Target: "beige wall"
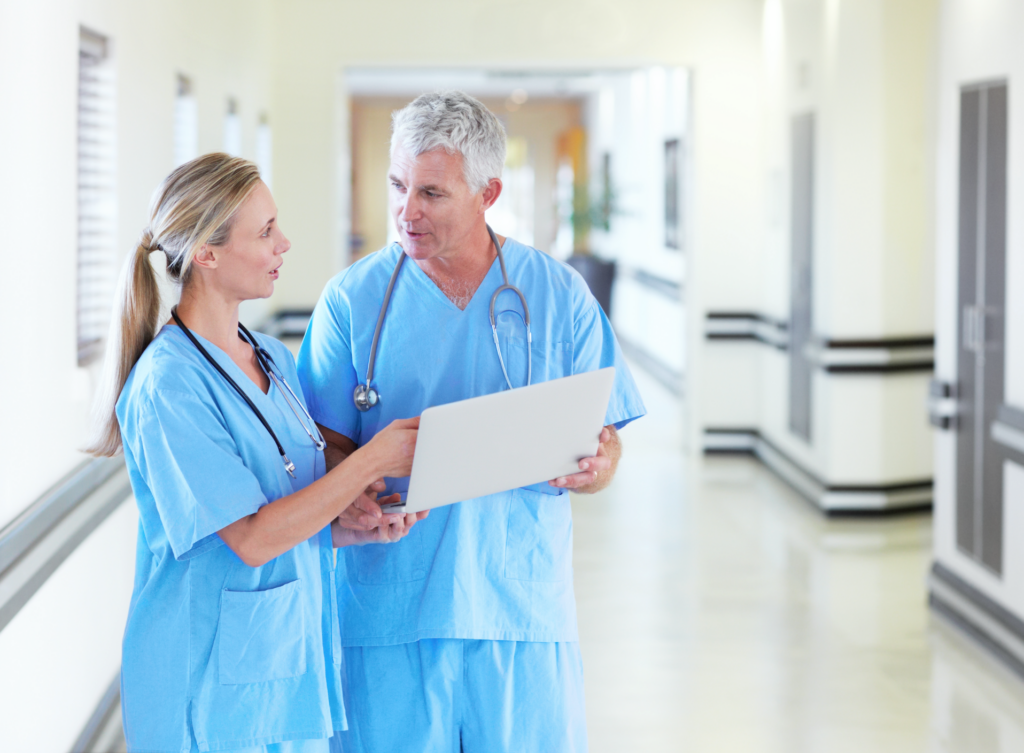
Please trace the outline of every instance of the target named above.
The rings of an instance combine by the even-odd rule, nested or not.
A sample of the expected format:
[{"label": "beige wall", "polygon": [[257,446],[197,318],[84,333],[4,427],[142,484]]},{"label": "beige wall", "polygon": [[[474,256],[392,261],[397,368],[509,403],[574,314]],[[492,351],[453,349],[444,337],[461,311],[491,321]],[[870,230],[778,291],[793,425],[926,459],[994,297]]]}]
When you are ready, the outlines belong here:
[{"label": "beige wall", "polygon": [[[701,339],[704,309],[747,307],[760,298],[761,281],[758,266],[763,195],[758,120],[760,113],[760,44],[761,0],[638,0],[628,3],[599,0],[558,1],[536,0],[467,4],[453,0],[441,0],[424,13],[419,5],[393,3],[386,5],[328,0],[292,0],[275,5],[276,68],[273,112],[275,116],[275,194],[294,243],[289,273],[280,279],[274,305],[311,307],[327,279],[346,263],[348,187],[338,177],[348,158],[348,111],[339,112],[341,73],[346,66],[484,66],[508,68],[635,67],[651,64],[689,67],[694,71],[693,122],[694,185],[692,251],[687,260],[688,340]],[[692,406],[689,437],[699,447],[701,388],[699,359],[690,360],[686,389]]]},{"label": "beige wall", "polygon": [[572,3],[531,2],[466,5],[448,0],[409,24],[395,23],[403,14],[393,3],[385,14],[378,6],[317,0],[295,0],[276,6],[279,59],[275,84],[276,142],[275,187],[283,218],[290,218],[295,251],[303,254],[302,268],[312,273],[283,277],[278,287],[281,303],[308,305],[317,299],[324,280],[342,264],[344,239],[340,233],[337,168],[349,139],[346,119],[334,109],[342,70],[349,65],[519,67],[633,66],[651,62],[694,67],[697,80],[694,109],[696,122],[695,145],[699,178],[697,249],[713,249],[726,264],[737,253],[742,257],[754,244],[751,224],[761,197],[754,186],[758,140],[754,124],[759,102],[757,78],[760,3],[754,0],[611,3],[587,1]]},{"label": "beige wall", "polygon": [[[388,167],[392,112],[406,105],[411,98],[352,97],[351,111],[352,179],[352,229],[364,238],[363,255],[384,247],[387,237],[388,213],[386,176]],[[557,166],[557,136],[567,129],[580,123],[580,103],[573,100],[531,100],[514,111],[509,111],[504,101],[484,98],[483,103],[500,117],[505,125],[508,136],[525,138],[528,143],[528,159],[535,172],[534,206],[534,245],[549,252],[557,231],[557,208],[554,195]]]},{"label": "beige wall", "polygon": [[360,99],[352,101],[351,119],[352,137],[352,232],[363,237],[363,246],[358,255],[364,255],[380,249],[386,244],[388,233],[388,191],[387,172],[390,164],[389,151],[392,112],[407,104],[407,99]]}]

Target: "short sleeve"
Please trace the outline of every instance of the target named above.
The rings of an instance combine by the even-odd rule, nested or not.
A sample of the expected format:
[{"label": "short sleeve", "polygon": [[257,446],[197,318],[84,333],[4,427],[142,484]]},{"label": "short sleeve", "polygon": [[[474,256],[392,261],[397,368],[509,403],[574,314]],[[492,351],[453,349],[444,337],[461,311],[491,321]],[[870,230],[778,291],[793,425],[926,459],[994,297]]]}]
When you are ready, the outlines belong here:
[{"label": "short sleeve", "polygon": [[578,374],[613,366],[616,370],[615,380],[605,420],[605,425],[613,425],[619,430],[632,421],[645,415],[646,410],[629,368],[625,361],[611,325],[600,306],[587,289],[578,290],[586,285],[581,280],[574,280],[574,330],[573,373]]},{"label": "short sleeve", "polygon": [[350,307],[337,282],[332,282],[322,295],[315,308],[300,349],[297,363],[298,377],[313,419],[319,424],[354,440],[359,439],[360,417],[352,397],[359,380],[353,362],[350,327],[351,317]]},{"label": "short sleeve", "polygon": [[162,390],[147,405],[140,416],[136,455],[142,472],[152,493],[159,516],[176,559],[186,560],[224,543],[215,532],[254,512],[268,502],[257,479],[243,463],[232,437],[215,410],[191,394]]}]

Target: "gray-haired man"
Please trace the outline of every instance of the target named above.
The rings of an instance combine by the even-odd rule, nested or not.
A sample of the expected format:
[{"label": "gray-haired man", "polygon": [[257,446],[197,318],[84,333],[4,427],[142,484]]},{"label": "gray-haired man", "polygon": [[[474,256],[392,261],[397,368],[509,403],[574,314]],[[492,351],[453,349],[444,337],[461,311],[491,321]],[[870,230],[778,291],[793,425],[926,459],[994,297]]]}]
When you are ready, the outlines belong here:
[{"label": "gray-haired man", "polygon": [[[645,412],[606,317],[577,273],[543,253],[499,236],[510,281],[524,292],[532,318],[532,383],[615,365],[617,373],[598,456],[580,461],[580,473],[549,482],[437,509],[398,543],[349,547],[339,559],[338,587],[349,731],[334,741],[346,751],[586,751],[583,683],[572,582],[572,525],[568,489],[593,493],[610,483],[620,451],[617,430]],[[495,392],[508,387],[493,341],[487,308],[503,277],[484,217],[500,194],[506,135],[498,119],[476,100],[458,91],[423,95],[394,115],[389,176],[390,206],[401,240],[350,267],[329,282],[316,308],[299,356],[299,372],[312,414],[329,440],[328,464],[337,463],[395,418],[416,416],[427,407]],[[500,348],[511,387],[527,384],[529,363],[523,309],[516,295],[501,295],[494,307]],[[374,327],[388,283],[403,253],[413,262],[400,268],[378,346],[373,386],[381,396],[379,404],[362,413],[352,400],[367,366]],[[402,516],[385,515],[366,497],[340,524],[352,528],[405,525]],[[387,493],[406,491],[408,479],[388,479]]]}]

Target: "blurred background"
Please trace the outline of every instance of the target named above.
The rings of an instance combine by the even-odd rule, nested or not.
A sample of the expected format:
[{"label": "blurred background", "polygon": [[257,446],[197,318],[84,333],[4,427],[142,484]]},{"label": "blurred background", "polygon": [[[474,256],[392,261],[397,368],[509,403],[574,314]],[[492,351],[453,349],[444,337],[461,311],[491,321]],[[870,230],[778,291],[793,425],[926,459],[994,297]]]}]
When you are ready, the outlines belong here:
[{"label": "blurred background", "polygon": [[1012,209],[1024,177],[1024,119],[1012,79],[1024,71],[1024,5],[1017,0],[503,0],[369,3],[346,0],[0,0],[0,344],[0,751],[121,751],[118,675],[121,637],[133,580],[137,517],[121,460],[90,461],[82,453],[118,272],[146,222],[149,196],[170,169],[202,153],[224,150],[256,161],[279,206],[281,226],[293,243],[272,299],[246,303],[242,320],[295,345],[328,278],[396,237],[386,209],[390,114],[424,91],[456,87],[482,99],[504,123],[509,136],[503,195],[487,217],[494,228],[578,268],[610,317],[651,413],[623,431],[624,455],[615,484],[595,497],[574,498],[575,571],[593,751],[1019,751],[1024,749],[1024,230]]}]

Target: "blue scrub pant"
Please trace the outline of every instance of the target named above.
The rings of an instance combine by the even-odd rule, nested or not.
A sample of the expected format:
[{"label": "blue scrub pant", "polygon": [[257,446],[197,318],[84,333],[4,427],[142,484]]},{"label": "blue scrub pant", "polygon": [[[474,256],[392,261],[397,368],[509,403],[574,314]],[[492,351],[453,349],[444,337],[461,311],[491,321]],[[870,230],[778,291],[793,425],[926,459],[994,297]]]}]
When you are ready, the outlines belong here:
[{"label": "blue scrub pant", "polygon": [[501,753],[584,753],[587,749],[582,662],[578,643],[546,643],[479,640],[433,639],[392,646],[346,648],[344,652],[344,678],[349,730],[332,738],[332,753]]}]

